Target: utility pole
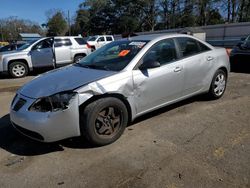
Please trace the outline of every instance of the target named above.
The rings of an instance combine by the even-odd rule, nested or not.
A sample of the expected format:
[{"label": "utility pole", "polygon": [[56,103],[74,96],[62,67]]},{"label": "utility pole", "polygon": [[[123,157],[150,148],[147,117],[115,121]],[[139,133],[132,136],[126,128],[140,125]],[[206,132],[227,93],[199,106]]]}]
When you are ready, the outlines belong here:
[{"label": "utility pole", "polygon": [[69,32],[69,36],[71,36],[71,32],[70,19],[70,11],[68,9],[68,24]]}]

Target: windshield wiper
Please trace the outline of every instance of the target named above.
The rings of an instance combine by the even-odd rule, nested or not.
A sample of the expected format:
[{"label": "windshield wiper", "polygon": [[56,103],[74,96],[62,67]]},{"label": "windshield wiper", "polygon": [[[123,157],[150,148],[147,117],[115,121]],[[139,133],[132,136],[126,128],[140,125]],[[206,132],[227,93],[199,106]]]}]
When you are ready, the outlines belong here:
[{"label": "windshield wiper", "polygon": [[85,65],[80,63],[76,63],[75,65],[85,68],[94,69],[109,70],[111,70],[106,67],[107,66],[99,65],[89,64]]}]

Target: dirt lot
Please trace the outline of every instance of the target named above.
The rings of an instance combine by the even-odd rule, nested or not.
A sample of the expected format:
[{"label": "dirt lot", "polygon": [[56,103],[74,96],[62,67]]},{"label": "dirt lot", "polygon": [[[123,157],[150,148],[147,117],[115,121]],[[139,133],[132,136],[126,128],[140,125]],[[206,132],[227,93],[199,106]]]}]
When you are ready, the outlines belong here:
[{"label": "dirt lot", "polygon": [[171,188],[184,187],[242,187],[250,187],[250,74],[230,73],[227,91],[222,99],[215,101],[207,101],[200,97],[196,97],[146,115],[138,119],[126,129],[125,134],[114,144],[98,148],[92,148],[83,140],[78,138],[67,140],[52,144],[44,144],[33,141],[22,136],[11,127],[8,113],[9,105],[16,89],[33,77],[28,77],[24,79],[0,79],[0,187],[103,187],[167,187]]}]

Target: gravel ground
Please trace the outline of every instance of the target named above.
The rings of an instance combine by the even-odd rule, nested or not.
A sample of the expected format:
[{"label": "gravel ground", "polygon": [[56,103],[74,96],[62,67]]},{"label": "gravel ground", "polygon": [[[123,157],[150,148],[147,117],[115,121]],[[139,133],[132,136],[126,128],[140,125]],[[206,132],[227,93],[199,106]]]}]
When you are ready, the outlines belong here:
[{"label": "gravel ground", "polygon": [[216,101],[207,101],[200,97],[195,97],[148,114],[138,119],[127,128],[123,136],[115,143],[104,147],[92,148],[81,138],[70,139],[51,144],[45,144],[33,141],[17,133],[10,125],[8,112],[10,103],[17,89],[24,83],[33,78],[32,76],[21,79],[9,79],[4,77],[0,79],[0,187],[103,187],[167,187],[171,188],[186,187],[227,187],[250,187],[250,74],[236,73],[230,73],[227,90],[223,98]]}]

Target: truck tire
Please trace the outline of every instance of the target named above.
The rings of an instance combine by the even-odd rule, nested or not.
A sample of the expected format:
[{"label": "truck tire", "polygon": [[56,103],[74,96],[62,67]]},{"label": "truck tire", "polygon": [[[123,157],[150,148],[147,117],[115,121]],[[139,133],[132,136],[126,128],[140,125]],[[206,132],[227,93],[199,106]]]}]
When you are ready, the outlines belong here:
[{"label": "truck tire", "polygon": [[28,73],[28,67],[25,63],[18,61],[14,61],[16,62],[12,62],[9,66],[9,74],[14,78],[18,78],[25,77]]}]

